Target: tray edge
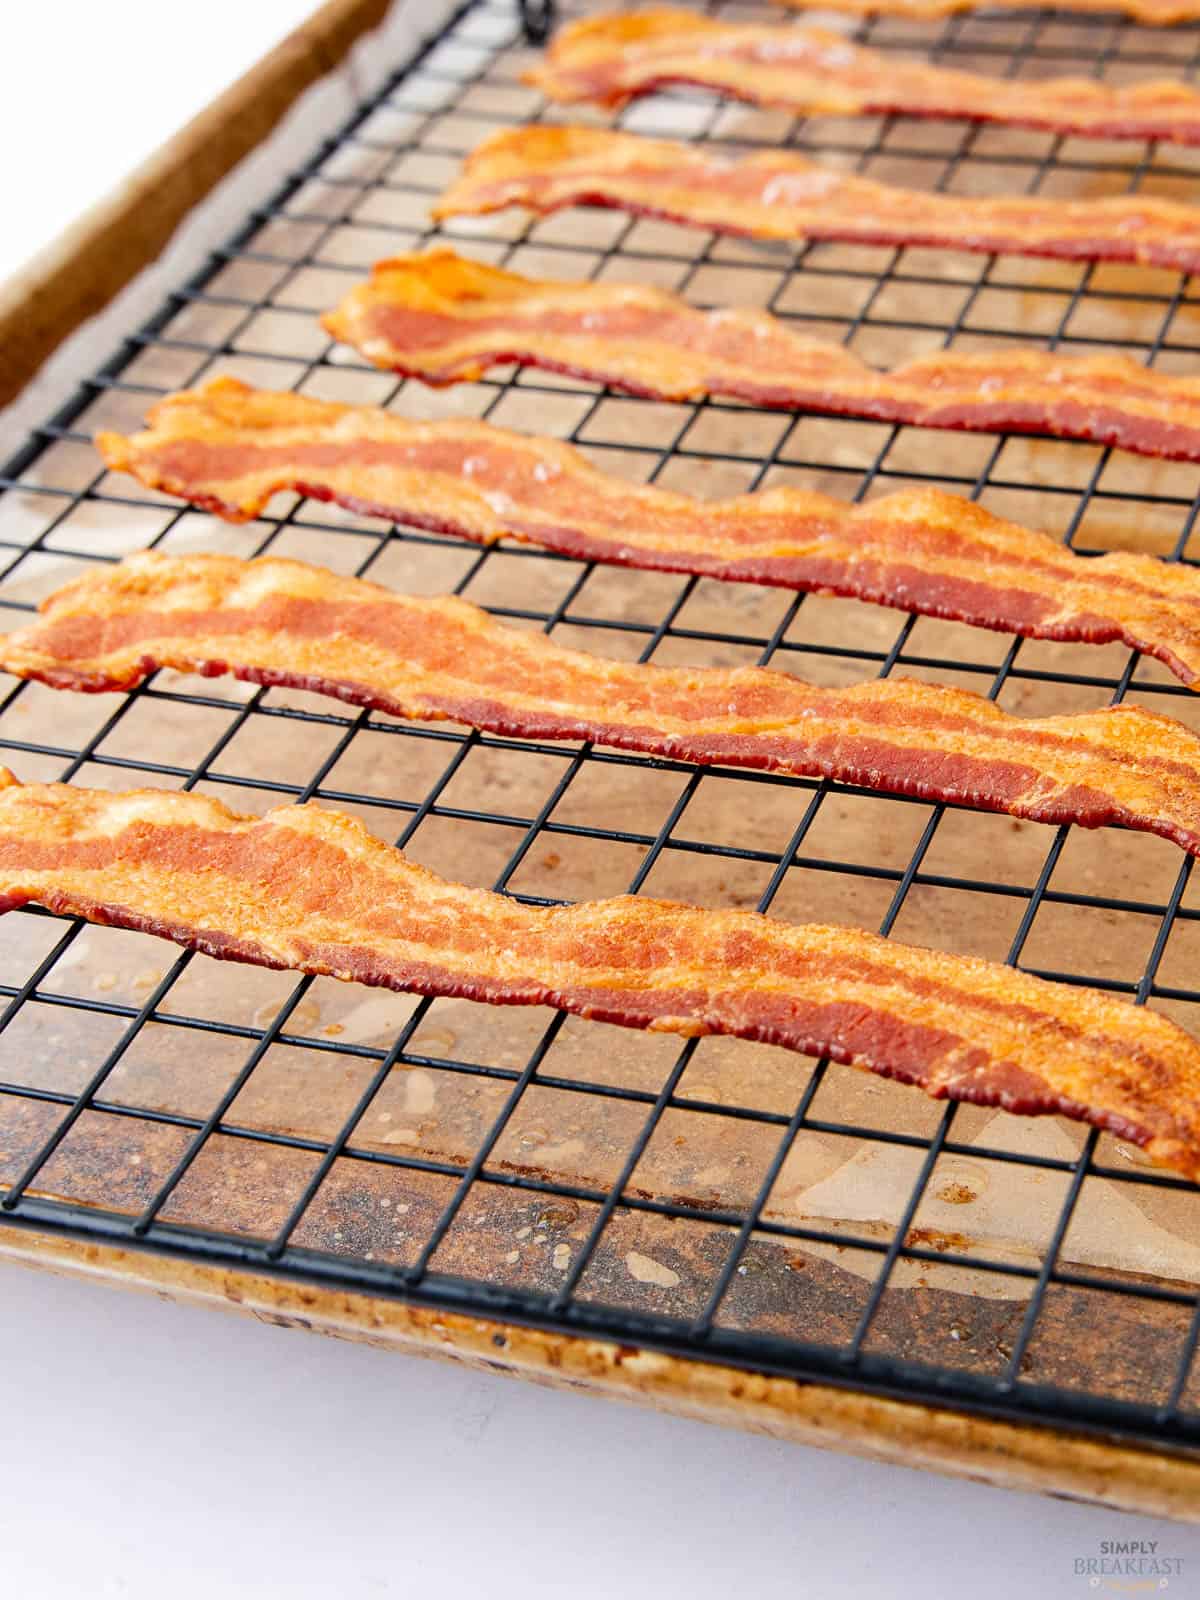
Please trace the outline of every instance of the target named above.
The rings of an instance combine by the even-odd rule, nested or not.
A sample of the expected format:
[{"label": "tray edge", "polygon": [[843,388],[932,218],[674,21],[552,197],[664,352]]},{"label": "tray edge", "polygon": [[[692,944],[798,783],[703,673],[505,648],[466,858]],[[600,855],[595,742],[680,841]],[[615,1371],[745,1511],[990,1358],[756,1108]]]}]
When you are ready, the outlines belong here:
[{"label": "tray edge", "polygon": [[637,1403],[664,1412],[880,1461],[935,1471],[1000,1487],[1049,1494],[1108,1508],[1200,1523],[1200,1461],[1039,1426],[988,1419],[947,1409],[693,1361],[613,1343],[446,1313],[394,1300],[319,1288],[271,1276],[178,1261],[174,1258],[26,1230],[0,1231],[0,1261],[156,1294],[168,1300],[249,1314],[269,1324],[330,1335],[408,1354],[450,1359],[473,1368]]}]

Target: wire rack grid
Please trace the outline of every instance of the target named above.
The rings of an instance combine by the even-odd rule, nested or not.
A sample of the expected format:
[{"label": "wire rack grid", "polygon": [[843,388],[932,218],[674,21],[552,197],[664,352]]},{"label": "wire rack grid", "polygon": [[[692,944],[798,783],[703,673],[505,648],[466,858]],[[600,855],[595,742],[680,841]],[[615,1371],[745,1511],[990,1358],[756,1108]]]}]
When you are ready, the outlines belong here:
[{"label": "wire rack grid", "polygon": [[[29,907],[0,928],[0,1173],[3,1223],[128,1244],[839,1384],[1185,1448],[1200,1444],[1194,1377],[1200,1264],[1155,1239],[1195,1233],[1195,1191],[1096,1131],[1049,1147],[1011,1119],[851,1085],[847,1069],[711,1042],[622,1041],[627,1068],[607,1065],[614,1030],[535,1012],[520,1019],[461,1004],[450,1030],[440,1002],[405,1002],[367,1037],[338,1024],[322,981],[276,975],[256,1010],[228,997],[205,959],[184,953],[139,978],[96,968],[146,946]],[[1125,543],[1187,561],[1199,504],[1194,469],[1132,460],[1097,447],[796,416],[715,401],[666,406],[515,368],[441,394],[380,375],[321,336],[313,318],[377,257],[437,240],[519,270],[664,283],[702,304],[741,300],[841,339],[880,364],[915,350],[1020,338],[1063,350],[1121,346],[1170,371],[1195,362],[1200,304],[1189,281],[1161,272],[838,246],[763,247],[606,212],[428,224],[427,206],[466,150],[494,126],[562,116],[521,83],[520,22],[509,3],[469,3],[35,434],[0,476],[0,603],[14,625],[72,570],[145,546],[292,553],[403,586],[462,592],[506,619],[632,659],[774,662],[832,682],[896,670],[971,684],[1012,706],[1061,709],[1133,698],[1190,718],[1188,691],[1123,650],[1029,644],[843,602],[646,574],[625,576],[518,545],[481,549],[284,498],[238,534],[100,471],[88,441],[97,426],[131,427],[154,397],[217,372],[426,416],[453,410],[568,438],[613,472],[712,493],[794,480],[854,499],[904,483],[935,482],[1054,529],[1084,555]],[[158,676],[130,694],[77,708],[29,685],[9,684],[0,703],[0,746],[21,777],[202,788],[245,808],[312,799],[353,810],[423,860],[539,905],[594,892],[660,892],[846,922],[993,955],[1066,983],[1090,983],[1200,1020],[1188,954],[1200,917],[1187,859],[1142,836],[1053,831],[846,787],[347,714],[305,695]],[[888,117],[807,121],[680,92],[637,103],[614,120],[636,129],[744,146],[785,143],[874,176],[957,192],[1184,192],[1195,182],[1192,152]],[[853,36],[874,46],[1014,75],[1196,73],[1200,33],[1033,12],[919,25],[864,20]],[[999,1219],[971,1234],[928,1219],[989,1180],[1020,1203],[1039,1194],[1037,1230]],[[819,1209],[811,1198],[839,1157],[892,1174],[866,1211]],[[137,1068],[149,1049],[170,1061],[204,1061],[207,1100],[190,1103]],[[418,1121],[440,1092],[471,1100],[457,1142]],[[1085,1247],[1129,1218],[1151,1240],[1132,1263]],[[590,1167],[574,1150],[603,1128],[606,1161]],[[258,1086],[277,1082],[302,1105],[290,1118]],[[671,1149],[701,1148],[710,1178]],[[759,16],[755,7],[715,4],[714,15]],[[301,1079],[331,1088],[314,1110]]]}]

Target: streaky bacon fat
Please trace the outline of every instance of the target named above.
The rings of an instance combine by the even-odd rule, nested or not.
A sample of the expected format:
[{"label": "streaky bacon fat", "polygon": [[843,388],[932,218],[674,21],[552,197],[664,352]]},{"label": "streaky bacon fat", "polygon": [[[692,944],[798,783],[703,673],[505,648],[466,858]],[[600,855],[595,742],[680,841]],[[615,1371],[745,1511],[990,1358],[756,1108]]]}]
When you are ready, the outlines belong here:
[{"label": "streaky bacon fat", "polygon": [[408,991],[497,1003],[556,1006],[586,1018],[687,1036],[725,1034],[819,1055],[916,1085],[932,1095],[1033,1114],[1056,1112],[1101,1127],[1143,1147],[1152,1160],[1193,1177],[1200,1175],[1200,1045],[1170,1020],[1095,990],[1052,983],[986,961],[907,946],[850,928],[787,924],[752,912],[707,909],[630,896],[554,908],[530,908],[494,893],[444,881],[375,837],[355,818],[310,804],[280,807],[259,818],[235,814],[207,795],[150,790],[110,793],[56,784],[23,786],[0,768],[0,912],[35,901],[55,912],[156,934],[207,955]]},{"label": "streaky bacon fat", "polygon": [[[897,16],[917,20],[935,20],[951,15],[979,10],[1015,10],[1044,9],[1043,0],[823,0],[823,9],[855,15]],[[1200,4],[1195,0],[1056,0],[1054,10],[1105,15],[1123,14],[1144,25],[1166,26],[1200,19]],[[787,8],[801,10],[810,9],[810,0],[775,0]]]},{"label": "streaky bacon fat", "polygon": [[1041,80],[996,78],[944,68],[868,50],[829,30],[718,21],[670,6],[635,13],[615,12],[571,22],[556,34],[542,63],[525,74],[527,81],[558,102],[589,101],[616,106],[665,86],[696,86],[759,105],[780,107],[804,114],[848,115],[873,113],[997,122],[1107,138],[1156,139],[1188,144],[1200,143],[1200,94],[1181,80],[1160,79],[1114,86],[1078,76]]},{"label": "streaky bacon fat", "polygon": [[514,361],[606,384],[637,395],[676,401],[723,394],[760,406],[803,409],[941,428],[1029,431],[1114,445],[1141,454],[1200,461],[1200,379],[1155,372],[1120,354],[1080,357],[1003,346],[985,353],[940,352],[877,373],[844,347],[808,337],[787,321],[755,309],[701,311],[674,294],[647,285],[534,280],[440,250],[381,262],[322,321],[327,330],[380,366],[437,385],[478,378],[490,366]]},{"label": "streaky bacon fat", "polygon": [[1118,640],[1160,659],[1189,686],[1200,684],[1200,574],[1188,567],[1125,551],[1081,558],[1047,536],[1004,521],[971,502],[933,489],[906,490],[857,506],[787,486],[708,502],[604,475],[564,443],[523,436],[470,420],[414,423],[373,407],[352,407],[293,394],[257,391],[233,379],[214,379],[201,390],[170,395],[150,410],[150,431],[129,437],[103,432],[95,441],[109,466],[237,522],[255,517],[277,490],[289,489],[360,512],[489,543],[507,536],[582,559],[838,594],[1032,637],[1101,643]]},{"label": "streaky bacon fat", "polygon": [[899,678],[828,689],[767,669],[663,667],[604,659],[564,648],[543,634],[514,629],[460,598],[403,597],[368,582],[295,561],[147,552],[74,581],[44,602],[40,622],[0,640],[0,669],[61,688],[88,691],[130,689],[159,667],[308,689],[404,718],[452,720],[498,734],[550,739],[586,739],[662,757],[815,776],[1053,823],[1120,824],[1158,834],[1200,856],[1200,738],[1173,720],[1132,706],[1035,720],[1015,718],[978,694]]},{"label": "streaky bacon fat", "polygon": [[478,144],[432,213],[436,219],[495,211],[517,204],[542,214],[573,204],[609,206],[727,233],[777,240],[823,239],[887,245],[907,245],[1088,260],[1131,261],[1190,273],[1200,270],[1200,208],[1142,194],[1098,198],[984,197],[903,189],[816,164],[790,151],[763,150],[736,159],[707,147],[593,128],[533,125],[499,131]]}]

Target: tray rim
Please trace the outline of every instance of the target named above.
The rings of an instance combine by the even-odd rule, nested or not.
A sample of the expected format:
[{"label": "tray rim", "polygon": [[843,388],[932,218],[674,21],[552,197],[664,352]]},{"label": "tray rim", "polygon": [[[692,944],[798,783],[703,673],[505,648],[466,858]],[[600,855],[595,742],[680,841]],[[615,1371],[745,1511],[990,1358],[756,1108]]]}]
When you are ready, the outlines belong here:
[{"label": "tray rim", "polygon": [[176,1257],[10,1226],[0,1229],[0,1262],[156,1295],[177,1303],[241,1313],[273,1325],[352,1340],[403,1354],[444,1359],[499,1375],[631,1402],[658,1411],[798,1443],[1012,1489],[1037,1492],[1112,1509],[1200,1524],[1200,1459],[1042,1425],[989,1418],[955,1409],[749,1371],[715,1362],[417,1305],[397,1299],[326,1288],[264,1273],[191,1262]]}]

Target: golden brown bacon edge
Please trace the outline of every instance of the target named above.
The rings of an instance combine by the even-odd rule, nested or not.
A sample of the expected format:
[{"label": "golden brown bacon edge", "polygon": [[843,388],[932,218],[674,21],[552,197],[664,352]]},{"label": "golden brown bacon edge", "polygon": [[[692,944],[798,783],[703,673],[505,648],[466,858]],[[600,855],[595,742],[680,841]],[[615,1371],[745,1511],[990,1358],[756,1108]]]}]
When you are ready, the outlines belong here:
[{"label": "golden brown bacon edge", "polygon": [[972,503],[936,490],[904,490],[858,507],[786,486],[714,502],[605,476],[564,443],[518,435],[470,420],[417,424],[379,410],[251,389],[233,379],[216,379],[199,391],[172,395],[151,409],[149,431],[132,437],[101,433],[95,441],[109,466],[237,522],[258,515],[276,490],[290,489],[358,511],[490,543],[506,535],[582,559],[834,593],[1033,637],[1102,643],[1118,639],[1161,660],[1189,686],[1200,682],[1200,575],[1188,567],[1122,551],[1084,559],[1042,534],[1003,521]]},{"label": "golden brown bacon edge", "polygon": [[[1043,0],[824,0],[823,9],[854,15],[894,16],[919,20],[933,20],[983,9],[1016,10],[1043,9]],[[1055,9],[1089,14],[1124,15],[1143,25],[1168,26],[1200,19],[1200,5],[1194,0],[1056,0]],[[787,9],[804,10],[810,8],[810,0],[775,0]]]},{"label": "golden brown bacon edge", "polygon": [[1173,720],[1130,706],[1044,719],[1015,719],[985,698],[957,689],[896,678],[832,690],[768,669],[663,667],[606,660],[561,647],[542,634],[515,630],[459,598],[402,597],[371,583],[296,561],[149,552],[78,579],[43,602],[41,621],[0,641],[0,669],[59,688],[92,691],[131,688],[160,667],[307,689],[403,718],[444,718],[506,736],[594,741],[662,757],[815,776],[1053,823],[1121,824],[1169,838],[1200,855],[1200,739]]},{"label": "golden brown bacon edge", "polygon": [[1141,1145],[1153,1160],[1194,1178],[1200,1171],[1200,1046],[1173,1022],[1100,992],[1051,983],[989,962],[897,944],[857,930],[779,922],[760,915],[628,896],[546,910],[442,880],[374,837],[358,819],[311,805],[279,807],[262,817],[237,816],[206,795],[148,790],[112,794],[56,784],[23,786],[0,768],[0,911],[35,901],[55,912],[153,933],[208,955],[426,994],[498,1003],[555,1006],[587,1018],[687,1036],[720,1033],[823,1056],[919,1086],[932,1095],[1033,1114],[1059,1112]]},{"label": "golden brown bacon edge", "polygon": [[812,162],[789,151],[763,150],[735,159],[704,146],[585,127],[531,125],[491,134],[467,158],[462,172],[432,211],[433,218],[486,213],[518,204],[542,214],[575,204],[610,206],[730,234],[777,240],[823,239],[882,245],[907,245],[1084,260],[1131,261],[1190,273],[1200,271],[1200,208],[1144,194],[1078,199],[949,195],[890,186]]},{"label": "golden brown bacon edge", "polygon": [[1023,430],[1102,443],[1153,456],[1200,461],[1200,379],[1158,373],[1120,355],[1077,357],[1008,347],[985,353],[938,352],[881,374],[838,345],[805,337],[787,322],[753,309],[705,311],[650,285],[537,281],[440,250],[380,262],[322,321],[327,330],[380,366],[437,385],[478,378],[491,366],[513,361],[599,382],[642,396],[671,400],[727,395],[760,406],[805,409],[934,427],[982,431]]},{"label": "golden brown bacon edge", "polygon": [[555,35],[543,62],[525,74],[525,80],[559,103],[586,101],[615,106],[668,85],[698,86],[755,104],[782,107],[807,114],[880,113],[990,121],[1107,138],[1157,139],[1188,144],[1200,142],[1200,95],[1180,80],[1158,79],[1119,87],[1076,76],[1039,81],[999,79],[891,57],[855,45],[843,35],[827,30],[721,22],[670,6],[635,13],[615,12],[571,22]]}]

